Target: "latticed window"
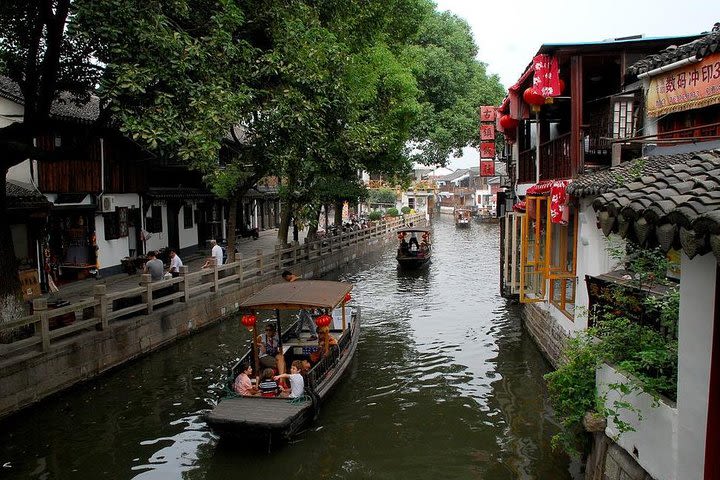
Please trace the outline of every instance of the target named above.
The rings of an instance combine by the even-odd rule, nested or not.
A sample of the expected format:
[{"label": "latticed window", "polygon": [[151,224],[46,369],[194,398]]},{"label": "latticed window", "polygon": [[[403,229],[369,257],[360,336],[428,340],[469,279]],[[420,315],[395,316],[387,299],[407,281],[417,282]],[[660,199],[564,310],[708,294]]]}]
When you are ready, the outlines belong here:
[{"label": "latticed window", "polygon": [[612,110],[613,119],[612,134],[613,138],[626,138],[634,135],[635,118],[634,115],[634,96],[630,95],[614,96]]}]

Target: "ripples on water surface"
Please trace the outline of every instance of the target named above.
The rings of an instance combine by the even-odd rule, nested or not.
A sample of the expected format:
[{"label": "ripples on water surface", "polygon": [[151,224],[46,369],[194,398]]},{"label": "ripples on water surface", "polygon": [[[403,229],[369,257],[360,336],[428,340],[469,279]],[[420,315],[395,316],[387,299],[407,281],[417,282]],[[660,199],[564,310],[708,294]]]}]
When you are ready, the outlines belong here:
[{"label": "ripples on water surface", "polygon": [[398,272],[392,247],[332,276],[356,284],[352,297],[363,309],[363,327],[357,354],[345,380],[323,407],[319,419],[297,439],[267,455],[218,442],[199,417],[218,399],[225,369],[248,345],[249,335],[230,320],[81,387],[47,401],[0,424],[0,478],[77,478],[192,479],[269,478],[287,474],[287,478],[468,479],[569,479],[568,459],[550,449],[550,438],[556,430],[541,378],[548,367],[520,326],[518,308],[498,296],[498,226],[476,223],[468,230],[456,230],[449,216],[434,218],[434,251],[432,264],[422,272]]}]

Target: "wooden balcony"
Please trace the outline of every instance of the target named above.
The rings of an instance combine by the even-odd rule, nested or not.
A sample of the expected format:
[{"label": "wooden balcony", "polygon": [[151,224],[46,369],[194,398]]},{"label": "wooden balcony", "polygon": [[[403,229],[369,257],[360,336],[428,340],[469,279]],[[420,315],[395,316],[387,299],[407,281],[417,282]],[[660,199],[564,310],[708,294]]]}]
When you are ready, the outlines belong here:
[{"label": "wooden balcony", "polygon": [[[540,180],[562,179],[571,177],[572,173],[571,166],[570,143],[571,134],[567,133],[553,140],[540,144]],[[535,183],[536,179],[535,160],[535,148],[521,152],[519,155],[519,183]]]}]

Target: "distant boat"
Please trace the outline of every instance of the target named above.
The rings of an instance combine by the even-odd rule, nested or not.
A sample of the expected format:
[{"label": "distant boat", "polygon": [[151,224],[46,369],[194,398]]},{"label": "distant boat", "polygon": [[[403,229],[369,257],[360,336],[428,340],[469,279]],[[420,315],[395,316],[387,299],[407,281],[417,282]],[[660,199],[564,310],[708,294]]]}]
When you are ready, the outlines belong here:
[{"label": "distant boat", "polygon": [[[294,360],[314,360],[313,354],[319,357],[319,361],[313,365],[305,377],[305,395],[296,399],[278,397],[238,396],[233,393],[232,387],[242,365],[246,363],[252,365],[257,375],[259,368],[258,354],[254,342],[252,347],[232,368],[227,378],[227,393],[204,419],[213,432],[224,438],[228,437],[248,441],[266,442],[289,439],[314,419],[321,404],[344,376],[356,350],[360,329],[360,309],[345,307],[352,285],[345,282],[304,280],[269,285],[250,297],[239,306],[242,311],[275,310],[278,331],[281,340],[279,345],[288,368]],[[323,354],[317,340],[311,338],[312,332],[303,329],[299,320],[282,334],[280,328],[280,311],[307,312],[315,310],[333,313],[328,333],[337,341],[337,345],[331,345],[326,341]]]},{"label": "distant boat", "polygon": [[432,245],[430,237],[431,233],[429,228],[421,227],[408,227],[397,230],[399,243],[396,258],[400,267],[410,269],[415,269],[423,267],[431,261]]},{"label": "distant boat", "polygon": [[496,216],[489,212],[485,211],[486,212],[478,212],[474,217],[475,222],[478,223],[496,223],[498,222],[498,218]]},{"label": "distant boat", "polygon": [[454,211],[455,226],[459,228],[467,228],[470,226],[472,214],[471,210],[466,208],[460,208],[456,207]]}]

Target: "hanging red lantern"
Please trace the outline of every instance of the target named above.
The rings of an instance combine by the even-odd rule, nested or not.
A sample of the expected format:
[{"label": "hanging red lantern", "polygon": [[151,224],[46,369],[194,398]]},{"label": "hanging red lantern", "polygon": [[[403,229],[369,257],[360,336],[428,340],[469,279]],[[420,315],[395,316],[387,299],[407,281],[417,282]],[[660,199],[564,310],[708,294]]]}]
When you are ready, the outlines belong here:
[{"label": "hanging red lantern", "polygon": [[251,313],[247,314],[243,314],[241,318],[241,322],[249,331],[253,329],[256,323],[257,319],[256,315],[254,313]]},{"label": "hanging red lantern", "polygon": [[346,303],[350,301],[351,301],[352,297],[350,294],[351,293],[346,293],[345,297],[344,298],[344,302]]},{"label": "hanging red lantern", "polygon": [[504,131],[513,130],[518,126],[518,120],[513,118],[510,115],[506,114],[501,116],[499,122]]},{"label": "hanging red lantern", "polygon": [[397,236],[398,240],[403,240],[401,239],[405,238],[405,233],[403,232],[399,232]]},{"label": "hanging red lantern", "polygon": [[524,101],[530,105],[533,112],[539,112],[540,108],[545,102],[545,98],[542,94],[532,87],[529,87],[524,91],[523,96]]},{"label": "hanging red lantern", "polygon": [[330,315],[326,314],[321,314],[323,315],[320,315],[315,318],[315,322],[318,328],[321,328],[328,327],[332,321],[332,317]]}]

